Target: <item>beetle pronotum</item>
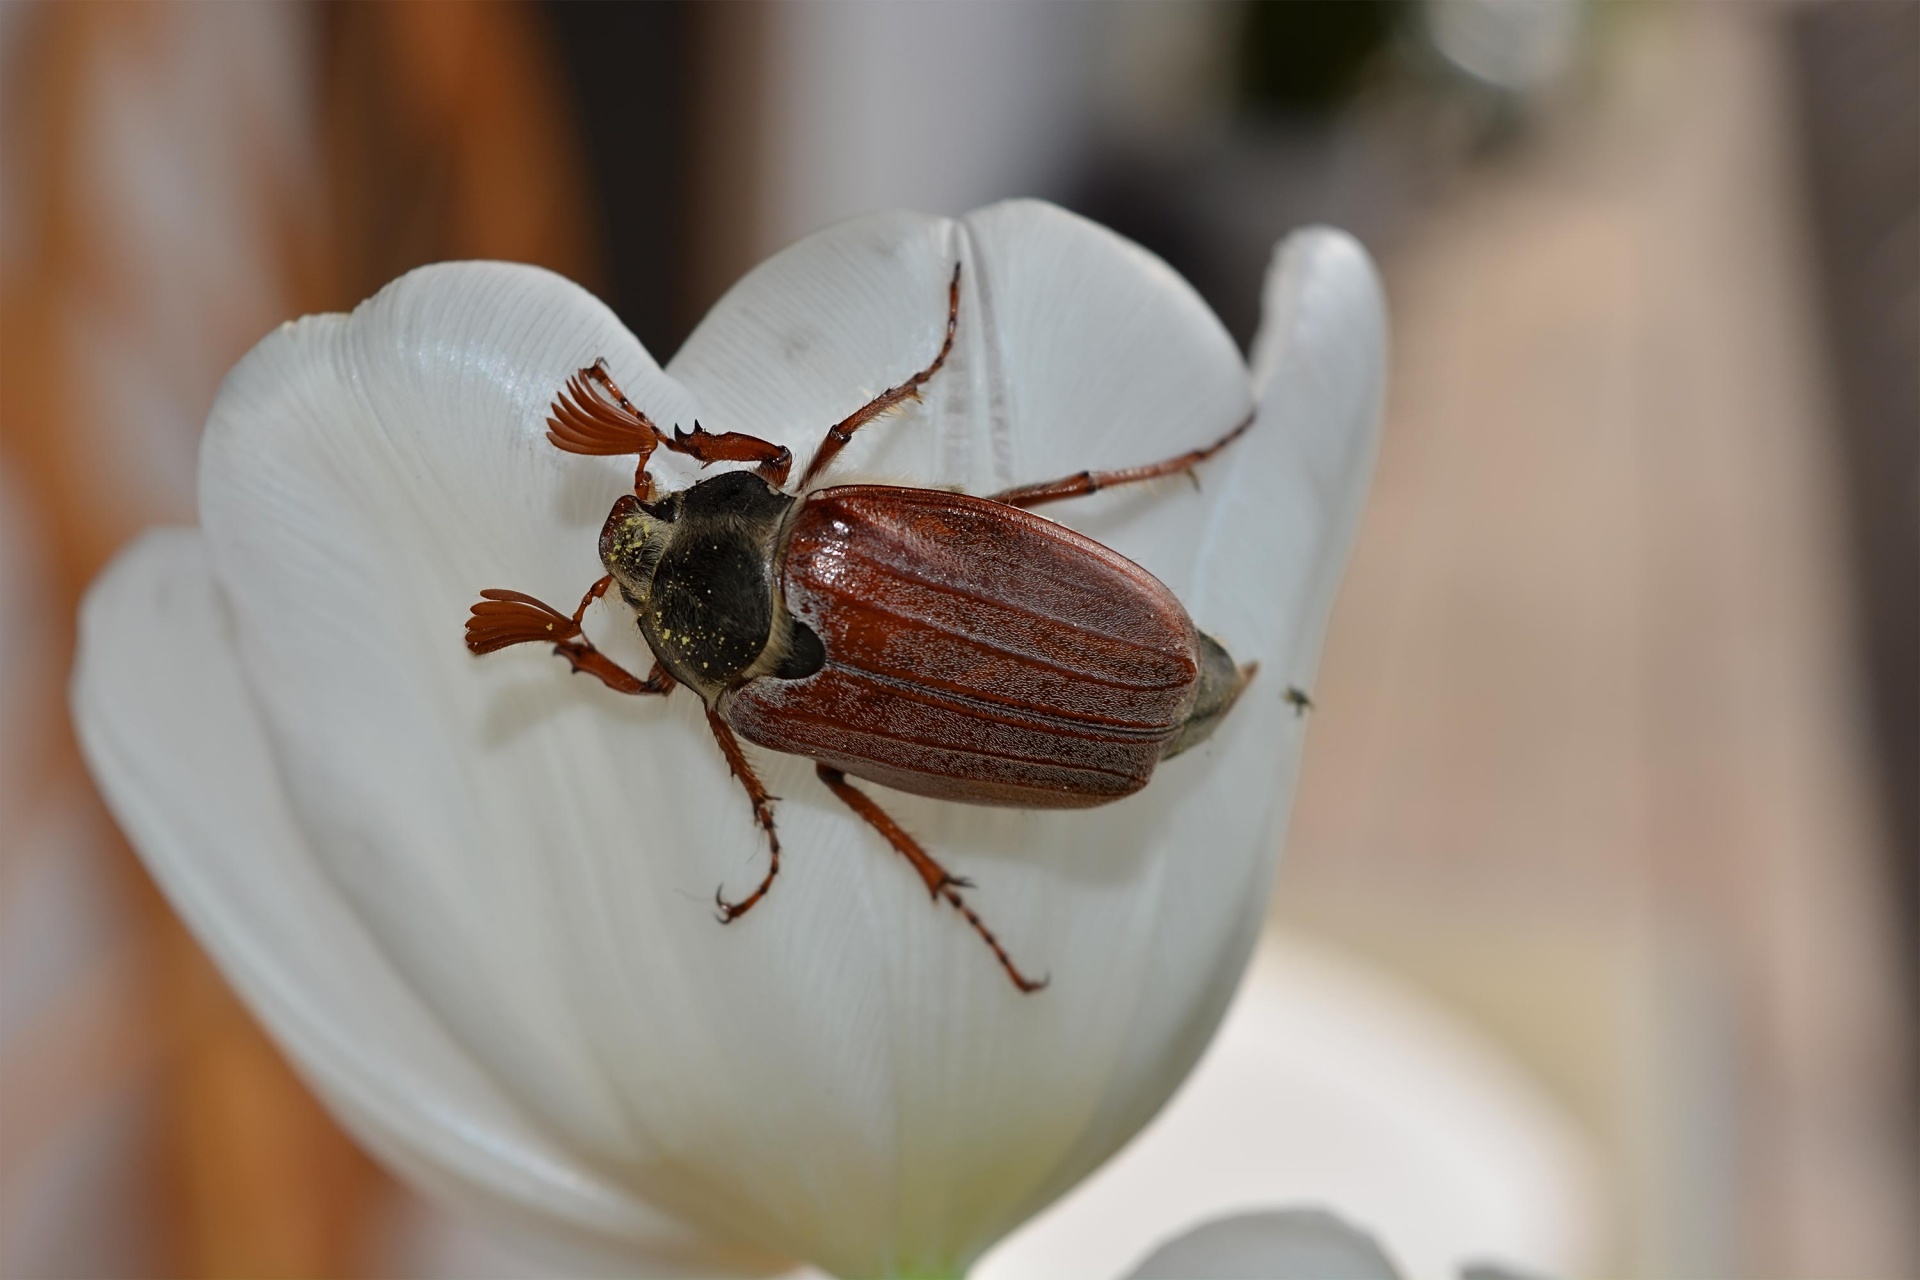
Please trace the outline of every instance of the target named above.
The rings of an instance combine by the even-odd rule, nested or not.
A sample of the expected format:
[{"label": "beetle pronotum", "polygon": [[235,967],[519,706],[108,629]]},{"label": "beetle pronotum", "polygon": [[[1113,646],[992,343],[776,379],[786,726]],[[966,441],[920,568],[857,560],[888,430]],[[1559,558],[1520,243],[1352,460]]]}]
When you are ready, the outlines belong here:
[{"label": "beetle pronotum", "polygon": [[[736,739],[814,759],[820,780],[910,863],[933,897],[959,910],[1023,993],[1047,985],[1025,976],[960,893],[972,884],[950,874],[848,776],[939,799],[1018,808],[1091,808],[1145,787],[1157,762],[1205,740],[1254,674],[1194,626],[1175,596],[1148,572],[1103,545],[1024,509],[1193,469],[1251,427],[1251,415],[1211,444],[1156,463],[1114,471],[1088,471],[979,498],[941,490],[871,485],[809,488],[862,426],[919,394],[950,357],[959,320],[960,266],[949,282],[944,340],[930,364],[829,428],[797,484],[789,491],[790,450],[744,433],[662,432],[614,383],[603,360],[576,372],[553,403],[548,440],[568,453],[638,457],[633,493],[617,499],[598,538],[605,570],[570,615],[518,591],[487,589],[466,623],[466,644],[475,655],[537,641],[619,693],[664,695],[682,683],[703,697],[709,728],[769,841],[770,865],[760,885],[736,902],[715,891],[721,922],[737,920],[765,897],[781,865],[773,802]],[[585,609],[617,585],[656,661],[644,680],[614,663],[582,634]],[[754,463],[657,497],[647,463],[661,446],[699,461]]]}]

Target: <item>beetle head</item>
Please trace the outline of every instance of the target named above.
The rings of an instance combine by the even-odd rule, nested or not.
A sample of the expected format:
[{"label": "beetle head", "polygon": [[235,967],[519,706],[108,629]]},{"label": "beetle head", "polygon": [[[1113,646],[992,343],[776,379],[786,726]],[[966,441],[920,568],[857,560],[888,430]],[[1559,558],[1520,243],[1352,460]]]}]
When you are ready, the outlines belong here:
[{"label": "beetle head", "polygon": [[654,570],[671,537],[671,527],[678,514],[678,494],[670,494],[660,502],[648,503],[629,493],[616,501],[604,523],[599,538],[599,551],[602,562],[620,586],[625,597],[637,607],[646,600]]}]

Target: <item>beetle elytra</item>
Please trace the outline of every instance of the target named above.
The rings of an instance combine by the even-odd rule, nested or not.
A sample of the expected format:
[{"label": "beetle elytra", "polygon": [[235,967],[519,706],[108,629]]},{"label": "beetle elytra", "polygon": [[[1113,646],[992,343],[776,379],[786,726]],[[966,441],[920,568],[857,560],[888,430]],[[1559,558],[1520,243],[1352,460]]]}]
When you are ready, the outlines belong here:
[{"label": "beetle elytra", "polygon": [[[768,894],[781,865],[773,803],[738,742],[812,758],[821,781],[909,862],[935,900],[950,903],[980,936],[1022,993],[1047,985],[1026,976],[961,893],[973,885],[950,874],[848,776],[918,795],[1013,808],[1078,808],[1108,803],[1145,787],[1157,763],[1206,739],[1254,674],[1194,626],[1176,597],[1142,568],[1101,544],[1025,509],[1193,469],[1251,428],[1252,415],[1210,444],[1156,463],[1110,471],[1088,471],[979,498],[942,490],[873,485],[811,487],[860,428],[919,394],[951,355],[960,311],[960,266],[949,280],[945,337],[931,363],[829,428],[797,484],[787,486],[793,458],[788,448],[741,433],[663,432],[621,392],[602,361],[576,372],[553,403],[548,440],[572,454],[638,457],[633,492],[617,499],[599,534],[604,574],[570,615],[516,590],[487,589],[466,623],[466,644],[475,655],[537,641],[619,693],[664,695],[684,684],[704,699],[709,728],[768,840],[771,861],[760,884],[737,902],[715,892],[722,923],[738,919]],[[581,631],[586,608],[617,586],[656,661],[645,679],[612,662]],[[658,447],[699,461],[754,464],[658,495],[647,464]]]}]

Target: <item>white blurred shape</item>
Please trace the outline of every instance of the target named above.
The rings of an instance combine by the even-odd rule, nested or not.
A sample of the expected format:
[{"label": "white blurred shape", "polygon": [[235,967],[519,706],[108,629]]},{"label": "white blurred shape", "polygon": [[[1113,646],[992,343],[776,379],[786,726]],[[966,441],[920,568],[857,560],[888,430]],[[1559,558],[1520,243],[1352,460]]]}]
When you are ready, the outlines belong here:
[{"label": "white blurred shape", "polygon": [[1209,1218],[1285,1205],[1323,1207],[1374,1234],[1411,1279],[1451,1277],[1467,1262],[1496,1257],[1511,1266],[1562,1276],[1585,1272],[1594,1260],[1602,1214],[1588,1145],[1554,1103],[1506,1057],[1466,1027],[1389,979],[1327,949],[1290,939],[1266,941],[1207,1056],[1160,1117],[1109,1165],[982,1260],[974,1280],[1123,1275],[1155,1246]]},{"label": "white blurred shape", "polygon": [[1398,1273],[1375,1240],[1366,1232],[1321,1209],[1284,1209],[1226,1217],[1208,1222],[1157,1248],[1126,1280],[1184,1280],[1204,1275],[1213,1280],[1399,1280]]},{"label": "white blurred shape", "polygon": [[1012,0],[989,4],[936,0],[919,3],[848,3],[843,0],[800,0],[771,7],[771,83],[767,88],[767,213],[756,255],[769,253],[833,221],[879,209],[904,208],[953,215],[1006,196],[1068,196],[1094,125],[1094,82],[1109,15],[1102,6]]},{"label": "white blurred shape", "polygon": [[[195,444],[220,377],[249,344],[286,315],[294,283],[286,276],[287,249],[299,233],[310,232],[318,201],[309,61],[317,15],[294,5],[184,6],[125,11],[132,19],[107,25],[91,45],[72,149],[75,205],[68,230],[98,255],[99,272],[60,296],[55,311],[65,347],[84,368],[69,390],[78,410],[106,428],[98,434],[138,463],[100,469],[102,485],[137,477],[137,483],[113,496],[153,520],[184,519],[193,511]],[[48,228],[35,228],[26,239],[29,253]]]},{"label": "white blurred shape", "polygon": [[1459,70],[1500,90],[1519,94],[1545,87],[1565,73],[1573,61],[1584,18],[1582,0],[1427,0],[1422,12],[1427,35],[1436,51]]}]

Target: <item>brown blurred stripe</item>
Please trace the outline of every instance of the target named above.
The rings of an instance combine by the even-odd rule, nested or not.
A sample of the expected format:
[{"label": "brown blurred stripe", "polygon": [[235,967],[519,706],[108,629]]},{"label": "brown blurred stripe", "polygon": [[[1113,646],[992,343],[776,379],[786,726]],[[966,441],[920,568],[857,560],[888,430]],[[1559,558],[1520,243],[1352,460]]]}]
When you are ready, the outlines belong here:
[{"label": "brown blurred stripe", "polygon": [[[213,297],[207,311],[169,318],[199,329],[223,356],[205,370],[191,414],[204,414],[225,367],[280,318],[350,306],[411,266],[444,258],[491,257],[536,262],[598,287],[606,255],[566,74],[543,10],[525,3],[311,6],[291,26],[295,64],[311,68],[313,138],[307,160],[272,151],[269,131],[239,129],[249,153],[227,158],[241,183],[200,196],[260,225],[282,295],[259,313]],[[1,1118],[17,1130],[31,1117],[49,1142],[86,1096],[131,1073],[151,1073],[159,1110],[149,1151],[151,1216],[166,1225],[148,1274],[249,1277],[359,1276],[379,1272],[380,1207],[390,1193],[386,1180],[336,1128],[242,1007],[122,846],[118,862],[142,923],[118,972],[130,986],[48,1021],[0,1069],[15,1066]],[[0,262],[0,449],[26,497],[52,569],[53,613],[43,621],[70,653],[75,609],[85,586],[123,543],[152,521],[191,519],[182,495],[156,490],[125,443],[129,429],[72,392],[81,379],[111,377],[74,311],[140,335],[145,297],[128,255],[181,249],[152,239],[168,226],[144,208],[100,208],[88,175],[91,112],[107,75],[163,113],[170,56],[206,33],[191,5],[45,5],[24,13],[5,80],[7,172],[26,248]],[[32,708],[7,707],[47,744],[26,794],[56,795],[66,783],[91,797],[64,712],[64,673]],[[219,83],[237,113],[253,109],[247,74]],[[153,440],[155,448],[191,448],[191,441]]]}]

